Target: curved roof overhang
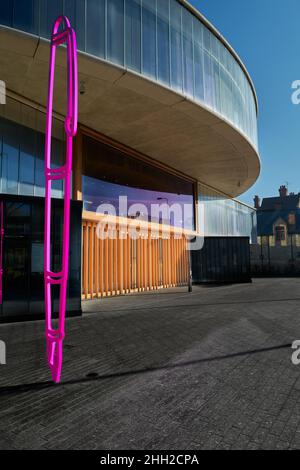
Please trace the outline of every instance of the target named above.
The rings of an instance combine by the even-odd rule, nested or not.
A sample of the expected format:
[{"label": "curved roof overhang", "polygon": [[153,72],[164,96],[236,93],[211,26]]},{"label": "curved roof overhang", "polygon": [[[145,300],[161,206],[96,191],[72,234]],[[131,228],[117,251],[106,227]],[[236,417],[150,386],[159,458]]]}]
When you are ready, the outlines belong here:
[{"label": "curved roof overhang", "polygon": [[[260,161],[258,153],[245,135],[240,132],[221,116],[181,95],[144,77],[83,53],[79,53],[79,80],[85,83],[85,93],[79,97],[79,122],[84,125],[132,148],[185,174],[234,197],[238,196],[252,186],[260,173]],[[5,27],[0,26],[0,60],[1,80],[5,81],[8,89],[37,104],[45,107],[47,94],[49,48],[49,41]],[[57,52],[56,85],[54,108],[57,113],[64,115],[65,110],[66,94],[65,85],[66,67],[65,48],[59,48]]]}]

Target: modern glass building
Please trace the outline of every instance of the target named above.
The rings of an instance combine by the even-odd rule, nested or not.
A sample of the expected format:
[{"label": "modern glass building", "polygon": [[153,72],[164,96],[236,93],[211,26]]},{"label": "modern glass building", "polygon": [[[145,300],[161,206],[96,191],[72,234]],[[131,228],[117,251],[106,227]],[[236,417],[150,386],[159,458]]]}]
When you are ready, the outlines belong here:
[{"label": "modern glass building", "polygon": [[[3,198],[7,195],[18,197],[21,205],[25,197],[39,198],[44,196],[44,137],[49,55],[49,38],[53,22],[61,13],[68,16],[77,33],[80,89],[79,102],[79,130],[76,138],[73,173],[73,201],[82,201],[82,297],[86,299],[184,284],[188,281],[189,263],[185,238],[177,235],[181,231],[191,236],[255,236],[255,212],[234,199],[252,186],[260,172],[257,132],[258,105],[254,86],[242,61],[220,33],[196,10],[186,0],[6,0],[0,10],[0,79],[6,83],[7,93],[6,105],[0,105],[0,191]],[[64,162],[64,128],[66,68],[65,47],[60,47],[57,55],[56,82],[54,106],[53,157],[54,165],[59,166]],[[97,230],[107,206],[115,208],[109,215],[114,228],[105,225],[104,232],[113,231],[116,236],[99,239]],[[139,220],[140,230],[134,239],[128,235],[128,224]],[[63,195],[63,185],[57,181],[53,194],[59,200]],[[162,207],[152,213],[153,206],[171,206],[178,211],[164,212]],[[120,205],[120,196],[127,199],[127,207]]]}]

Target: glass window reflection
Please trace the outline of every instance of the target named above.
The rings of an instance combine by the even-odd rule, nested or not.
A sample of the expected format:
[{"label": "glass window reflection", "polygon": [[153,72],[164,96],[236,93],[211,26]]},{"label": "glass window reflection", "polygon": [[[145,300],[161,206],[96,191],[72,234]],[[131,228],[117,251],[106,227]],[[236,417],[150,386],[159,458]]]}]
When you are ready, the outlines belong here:
[{"label": "glass window reflection", "polygon": [[35,33],[45,37],[49,37],[53,21],[62,11],[69,16],[76,29],[79,49],[142,74],[192,98],[209,106],[224,116],[248,136],[257,149],[257,114],[255,96],[249,81],[238,62],[229,50],[201,20],[177,0],[10,0],[6,0],[0,8],[0,23],[8,26]]},{"label": "glass window reflection", "polygon": [[[84,163],[83,190],[84,210],[95,212],[101,204],[110,204],[114,207],[116,215],[127,217],[128,213],[120,213],[119,197],[123,196],[127,197],[128,208],[134,204],[141,204],[145,206],[147,212],[138,214],[139,218],[158,223],[167,223],[171,218],[167,208],[177,204],[181,208],[172,219],[170,224],[190,229],[194,229],[194,217],[193,213],[194,203],[194,183],[165,172],[145,162],[133,158],[119,151],[87,137],[83,138],[83,155]],[[156,210],[153,206],[164,206],[165,214],[155,214]],[[102,158],[95,158],[98,154]]]},{"label": "glass window reflection", "polygon": [[[32,124],[39,122],[39,129],[43,120],[44,116],[37,111],[20,104],[16,107],[14,100],[8,99],[5,109],[13,115],[15,121],[0,117],[0,133],[1,139],[0,152],[1,162],[0,169],[1,189],[2,193],[18,195],[40,196],[44,196],[45,179],[44,172],[44,151],[45,137],[43,133],[32,128],[20,124],[16,121],[22,121],[27,119]],[[63,164],[65,156],[64,152],[65,146],[63,141],[58,139],[59,130],[64,124],[54,121],[53,130],[54,134],[52,138],[52,164],[55,169]],[[53,197],[59,198],[63,198],[63,185],[61,181],[55,181],[52,183],[53,193]]]},{"label": "glass window reflection", "polygon": [[204,212],[200,215],[199,220],[203,221],[204,227],[204,232],[205,236],[249,236],[252,242],[255,243],[257,235],[257,228],[256,211],[236,200],[231,199],[202,184],[198,184],[199,204],[199,210]]}]

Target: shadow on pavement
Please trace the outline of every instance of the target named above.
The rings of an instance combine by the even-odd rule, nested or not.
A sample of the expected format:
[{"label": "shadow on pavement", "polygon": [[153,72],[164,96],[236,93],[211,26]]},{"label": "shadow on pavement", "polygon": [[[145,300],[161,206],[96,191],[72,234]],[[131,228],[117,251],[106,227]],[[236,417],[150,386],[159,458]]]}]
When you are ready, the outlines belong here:
[{"label": "shadow on pavement", "polygon": [[132,376],[142,374],[168,370],[197,365],[197,364],[206,363],[238,357],[284,349],[291,348],[292,343],[280,345],[271,347],[244,351],[230,354],[204,358],[185,362],[181,362],[174,364],[169,364],[162,366],[144,367],[146,368],[113,373],[109,374],[99,375],[95,372],[91,372],[81,379],[76,379],[62,382],[59,384],[55,384],[51,381],[39,382],[0,387],[0,397],[3,396],[10,395],[32,391],[38,391],[50,388],[53,389],[59,387],[64,387],[69,385],[82,384],[110,379]]}]

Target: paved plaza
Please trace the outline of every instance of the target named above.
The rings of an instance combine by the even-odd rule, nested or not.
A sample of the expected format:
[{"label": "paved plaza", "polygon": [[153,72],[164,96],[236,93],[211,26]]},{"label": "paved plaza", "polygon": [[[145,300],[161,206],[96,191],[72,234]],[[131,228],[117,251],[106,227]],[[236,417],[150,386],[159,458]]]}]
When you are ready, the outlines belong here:
[{"label": "paved plaza", "polygon": [[51,385],[44,357],[44,322],[35,322],[0,325],[0,339],[7,344],[7,365],[0,365],[0,449],[179,449],[300,449],[300,366],[293,365],[291,344],[300,337],[300,279],[257,279],[251,284],[208,287],[195,287],[190,295],[185,288],[83,303],[84,317],[68,319],[63,380],[60,385]]}]

